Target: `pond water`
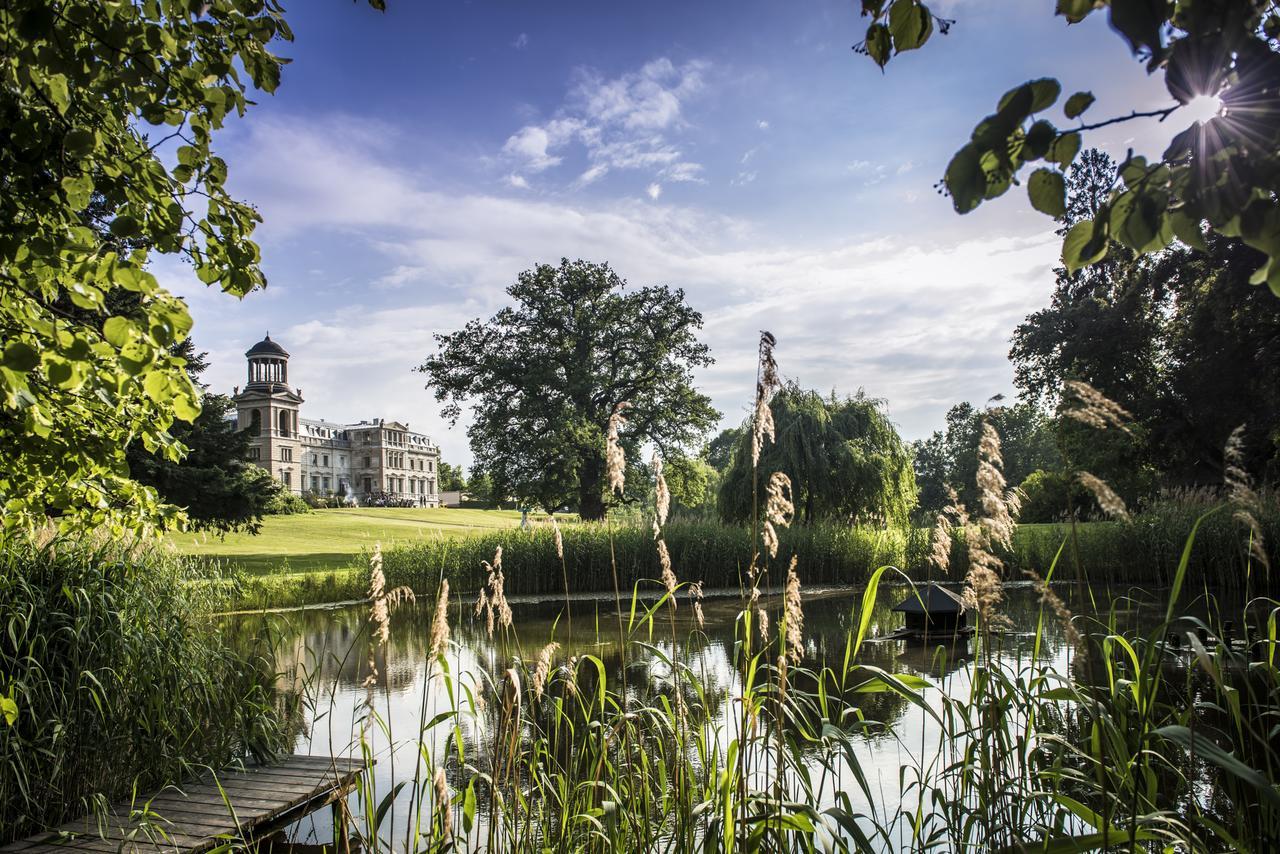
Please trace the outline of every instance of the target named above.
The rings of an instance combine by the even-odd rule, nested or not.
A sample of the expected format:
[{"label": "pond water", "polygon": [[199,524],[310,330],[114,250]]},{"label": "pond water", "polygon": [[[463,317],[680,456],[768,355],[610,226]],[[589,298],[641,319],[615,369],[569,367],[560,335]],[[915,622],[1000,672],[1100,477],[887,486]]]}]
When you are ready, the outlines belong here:
[{"label": "pond water", "polygon": [[[392,612],[390,644],[375,659],[377,672],[370,686],[366,605],[228,618],[225,628],[241,645],[267,640],[274,652],[280,689],[305,695],[307,724],[295,748],[303,754],[358,756],[362,730],[377,760],[373,779],[379,797],[412,778],[422,758],[419,739],[435,757],[443,754],[453,724],[428,727],[433,718],[467,701],[449,696],[436,663],[428,660],[433,605],[404,603]],[[623,670],[617,644],[617,612],[611,599],[580,598],[572,602],[572,634],[558,602],[513,601],[514,633],[509,639],[490,638],[482,621],[472,619],[470,603],[455,599],[451,606],[452,643],[446,657],[459,691],[485,692],[496,703],[493,685],[517,656],[530,663],[553,636],[561,645],[556,662],[587,653],[601,658],[613,681]],[[857,744],[856,757],[874,792],[884,793],[877,809],[891,813],[909,803],[900,797],[899,768],[920,761],[940,739],[938,726],[925,710],[891,691],[858,695],[862,715],[884,726],[870,728]],[[881,587],[859,661],[892,672],[921,676],[940,689],[925,694],[936,711],[943,691],[954,697],[968,694],[970,640],[940,647],[915,641],[879,639],[903,625],[903,616],[890,609],[910,594],[905,587]],[[713,715],[732,733],[732,698],[741,694],[740,672],[733,666],[734,622],[742,605],[736,594],[704,601],[705,630],[697,633],[692,608],[682,599],[675,618],[679,652],[706,687]],[[806,666],[840,666],[861,605],[862,589],[806,590],[804,600]],[[1013,668],[1022,668],[1037,651],[1035,630],[1042,611],[1038,593],[1027,585],[1008,585],[1004,609],[1014,628],[1004,636],[999,656]],[[1160,609],[1142,606],[1164,601],[1158,592],[1111,591],[1085,596],[1068,585],[1057,590],[1075,614],[1086,616],[1099,610],[1133,626],[1160,618]],[[662,655],[670,651],[672,634],[665,609],[651,629],[641,621],[632,626],[633,635],[652,643],[650,651],[631,643],[626,671],[630,686],[660,683],[667,671]],[[1037,655],[1060,673],[1068,673],[1070,654],[1061,624],[1046,607]],[[397,795],[382,831],[401,841],[412,812],[412,782]],[[295,840],[323,842],[332,838],[327,810],[293,828]],[[825,784],[832,791],[843,788],[859,810],[874,806],[838,777]],[[458,768],[451,767],[450,785],[465,785]],[[778,596],[765,596],[766,607],[777,613]],[[477,735],[464,725],[460,731],[465,743]],[[624,622],[633,618],[624,600]],[[369,698],[377,718],[368,719]]]}]

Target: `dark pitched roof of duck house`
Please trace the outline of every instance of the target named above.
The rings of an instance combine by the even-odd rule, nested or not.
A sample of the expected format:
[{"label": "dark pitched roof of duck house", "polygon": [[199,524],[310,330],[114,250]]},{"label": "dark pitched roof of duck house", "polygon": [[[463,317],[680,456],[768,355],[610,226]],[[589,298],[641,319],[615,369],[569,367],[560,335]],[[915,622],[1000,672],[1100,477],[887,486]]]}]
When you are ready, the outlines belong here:
[{"label": "dark pitched roof of duck house", "polygon": [[964,613],[965,607],[958,594],[932,583],[906,596],[908,597],[892,608],[893,611],[911,614],[928,614],[935,615]]}]

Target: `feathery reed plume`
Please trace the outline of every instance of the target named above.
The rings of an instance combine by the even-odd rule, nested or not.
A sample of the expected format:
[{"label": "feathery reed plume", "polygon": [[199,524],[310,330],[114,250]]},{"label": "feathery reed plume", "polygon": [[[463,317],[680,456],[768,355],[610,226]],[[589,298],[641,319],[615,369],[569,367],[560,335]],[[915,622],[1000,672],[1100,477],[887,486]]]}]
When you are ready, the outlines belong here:
[{"label": "feathery reed plume", "polygon": [[769,619],[768,612],[762,607],[757,607],[756,611],[757,623],[762,645],[767,645],[768,641],[769,625]]},{"label": "feathery reed plume", "polygon": [[797,558],[793,554],[788,570],[784,591],[784,613],[786,644],[786,658],[796,662],[802,660],[804,653],[802,599],[797,571]]},{"label": "feathery reed plume", "polygon": [[[958,525],[962,530],[968,523],[967,514],[962,507],[957,494],[953,487],[947,484],[948,503],[937,516],[931,536],[930,552],[927,560],[944,573],[949,573],[953,532]],[[951,519],[955,519],[954,525]]]},{"label": "feathery reed plume", "polygon": [[656,484],[655,491],[655,525],[659,528],[665,525],[668,517],[670,508],[671,496],[667,483],[663,474],[663,465],[662,460],[655,451],[652,458],[652,462]]},{"label": "feathery reed plume", "polygon": [[554,515],[550,519],[552,526],[555,549],[558,559],[564,561],[564,549],[562,532]]},{"label": "feathery reed plume", "polygon": [[389,613],[386,596],[386,581],[383,569],[383,560],[379,542],[375,546],[369,560],[370,578],[368,594],[371,605],[370,616],[372,632],[376,645],[383,646],[389,641]]},{"label": "feathery reed plume", "polygon": [[453,837],[451,799],[448,787],[444,767],[437,767],[433,782],[435,797],[435,807],[440,820],[443,834],[446,839]]},{"label": "feathery reed plume", "polygon": [[700,581],[689,584],[688,593],[692,601],[695,618],[697,624],[700,629],[704,628],[704,616],[702,607],[703,593],[703,583]]},{"label": "feathery reed plume", "polygon": [[1126,433],[1130,432],[1131,414],[1088,383],[1075,380],[1069,380],[1064,383],[1065,390],[1063,412],[1065,416],[1098,429],[1116,428]]},{"label": "feathery reed plume", "polygon": [[670,555],[664,539],[659,538],[656,543],[661,567],[661,580],[669,595],[671,605],[674,611],[677,602],[676,593],[678,586],[678,580],[673,570]]},{"label": "feathery reed plume", "polygon": [[1265,569],[1270,569],[1270,562],[1266,552],[1262,529],[1256,514],[1261,510],[1261,501],[1253,487],[1251,478],[1245,467],[1243,438],[1245,429],[1243,423],[1232,431],[1224,448],[1224,480],[1229,499],[1235,507],[1233,517],[1250,529],[1249,548],[1250,555]]},{"label": "feathery reed plume", "polygon": [[794,505],[792,499],[792,485],[788,476],[781,472],[774,472],[770,477],[766,490],[765,522],[762,528],[762,539],[771,558],[777,557],[778,539],[776,527],[788,527],[794,516]]},{"label": "feathery reed plume", "polygon": [[758,466],[760,453],[766,440],[773,441],[775,437],[775,429],[772,413],[769,404],[780,383],[773,351],[777,341],[772,334],[766,331],[761,331],[759,345],[757,390],[753,410],[752,454],[753,466]]},{"label": "feathery reed plume", "polygon": [[619,441],[619,428],[627,422],[622,412],[632,404],[624,401],[617,404],[609,419],[608,424],[606,442],[606,469],[610,492],[621,495],[625,486],[625,472],[626,464],[625,453]]},{"label": "feathery reed plume", "polygon": [[1125,502],[1110,487],[1106,482],[1086,471],[1077,471],[1076,476],[1077,480],[1092,494],[1103,511],[1108,515],[1118,520],[1127,521],[1130,517]]},{"label": "feathery reed plume", "polygon": [[504,628],[511,628],[513,616],[504,592],[505,580],[502,568],[502,546],[497,546],[492,564],[486,561],[481,562],[487,573],[486,585],[479,592],[474,608],[474,614],[477,618],[483,613],[485,617],[487,635],[492,638],[495,627],[495,621]]},{"label": "feathery reed plume", "polygon": [[1082,638],[1073,621],[1073,615],[1062,600],[1050,587],[1046,580],[1034,571],[1029,569],[1024,571],[1024,575],[1031,580],[1032,584],[1039,593],[1041,602],[1053,611],[1061,623],[1066,640],[1070,645],[1079,649],[1082,655],[1087,652],[1087,647],[1081,646]]},{"label": "feathery reed plume", "polygon": [[538,654],[535,668],[531,676],[531,687],[534,695],[538,700],[542,698],[550,671],[552,659],[561,644],[553,641],[544,646]]},{"label": "feathery reed plume", "polygon": [[990,422],[984,419],[981,425],[981,434],[978,451],[979,463],[976,478],[983,514],[983,523],[988,527],[993,541],[1008,548],[1011,544],[1015,525],[1013,516],[1018,512],[1020,503],[1016,492],[1006,489],[1006,482],[1002,472],[1003,463],[1000,436]]},{"label": "feathery reed plume", "polygon": [[431,658],[435,659],[444,651],[448,643],[450,635],[450,629],[448,621],[449,585],[448,579],[444,577],[441,581],[431,628],[429,645]]},{"label": "feathery reed plume", "polygon": [[[999,433],[984,418],[978,450],[978,469],[976,477],[983,513],[976,524],[965,527],[965,535],[970,563],[963,598],[965,605],[977,611],[982,625],[992,628],[1008,624],[1008,619],[997,610],[1004,598],[1001,583],[1004,563],[993,553],[997,544],[1007,548],[1011,545],[1019,503],[1016,490],[1006,490]],[[964,508],[957,503],[955,507],[958,514],[964,514]]]}]

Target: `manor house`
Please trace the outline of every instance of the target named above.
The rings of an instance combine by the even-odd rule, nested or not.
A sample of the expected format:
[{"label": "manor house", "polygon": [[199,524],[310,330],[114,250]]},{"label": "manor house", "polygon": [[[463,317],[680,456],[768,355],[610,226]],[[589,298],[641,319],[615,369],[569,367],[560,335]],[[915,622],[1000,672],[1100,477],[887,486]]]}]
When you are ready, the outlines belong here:
[{"label": "manor house", "polygon": [[302,393],[288,386],[288,353],[268,335],[246,352],[248,367],[247,384],[236,388],[233,397],[237,410],[237,427],[251,432],[250,457],[294,494],[313,493],[320,496],[334,496],[359,504],[402,503],[432,507],[439,506],[438,479],[439,449],[428,436],[410,431],[407,423],[379,418],[347,424],[301,418]]}]

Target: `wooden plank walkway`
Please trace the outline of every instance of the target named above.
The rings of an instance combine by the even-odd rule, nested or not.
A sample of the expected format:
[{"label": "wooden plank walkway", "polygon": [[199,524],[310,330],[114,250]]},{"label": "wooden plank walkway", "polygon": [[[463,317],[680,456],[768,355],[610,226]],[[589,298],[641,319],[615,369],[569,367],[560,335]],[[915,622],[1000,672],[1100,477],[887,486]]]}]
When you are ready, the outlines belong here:
[{"label": "wooden plank walkway", "polygon": [[198,854],[233,841],[251,841],[279,829],[309,813],[344,799],[357,785],[364,765],[351,759],[294,755],[275,765],[209,773],[181,786],[171,786],[131,803],[114,804],[106,815],[89,815],[24,840],[0,847],[0,852],[26,854],[136,852],[174,854]]}]

